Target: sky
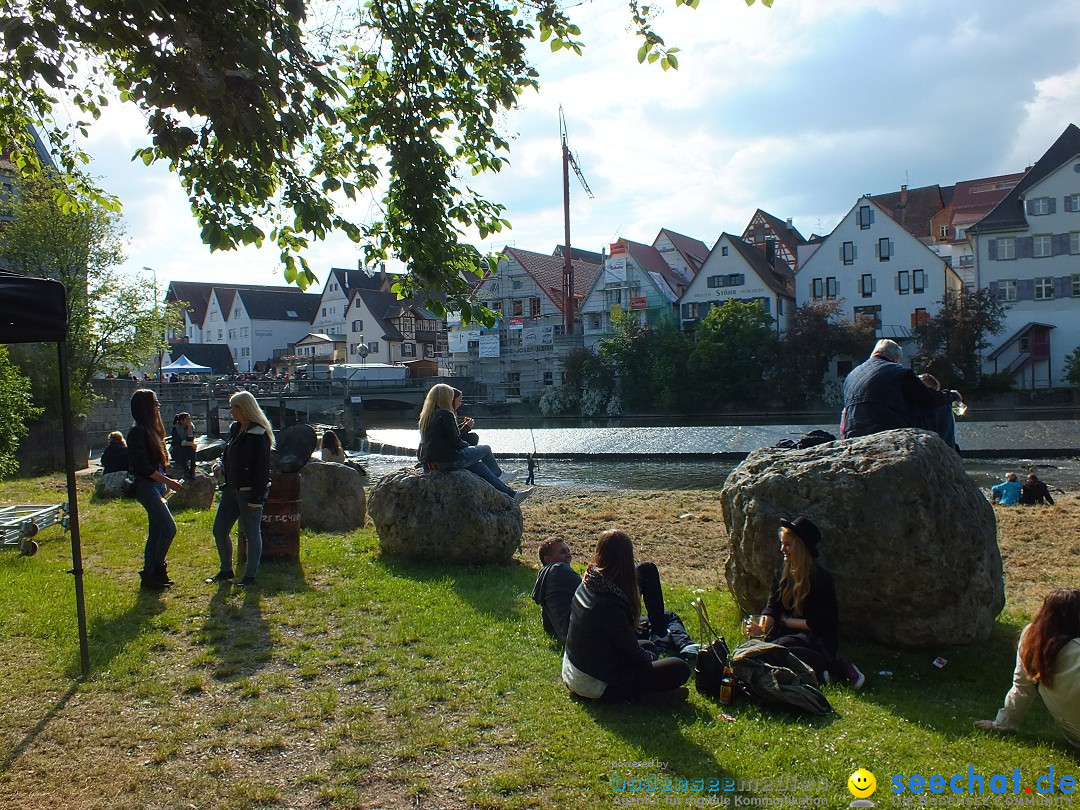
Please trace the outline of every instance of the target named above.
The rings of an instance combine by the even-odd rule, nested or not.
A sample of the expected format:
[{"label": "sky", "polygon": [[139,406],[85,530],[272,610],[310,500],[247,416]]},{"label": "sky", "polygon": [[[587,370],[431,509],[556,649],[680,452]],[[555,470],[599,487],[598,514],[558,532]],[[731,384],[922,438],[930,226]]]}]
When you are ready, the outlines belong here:
[{"label": "sky", "polygon": [[[1080,1],[1027,0],[776,0],[772,9],[738,0],[703,0],[696,10],[657,0],[656,31],[680,51],[677,72],[636,63],[637,46],[624,0],[594,0],[569,9],[586,45],[583,57],[536,43],[532,51],[542,87],[523,96],[517,109],[502,115],[501,127],[511,142],[510,165],[501,172],[473,178],[472,187],[505,206],[513,228],[485,241],[470,233],[465,240],[491,252],[508,245],[547,254],[564,241],[558,107],[565,109],[569,144],[594,195],[589,199],[571,172],[571,244],[594,252],[621,237],[649,244],[663,227],[713,244],[723,232],[741,234],[757,207],[794,224],[804,236],[829,233],[861,196],[1022,171],[1041,156],[1070,122],[1080,124]],[[118,106],[109,109],[82,144],[94,158],[90,170],[123,204],[130,271],[151,268],[161,287],[173,280],[247,284],[285,284],[275,250],[212,253],[202,243],[180,186],[164,167],[145,167],[129,158],[147,139],[139,111]],[[322,284],[330,267],[357,267],[361,249],[341,237],[313,247],[305,255]]]}]

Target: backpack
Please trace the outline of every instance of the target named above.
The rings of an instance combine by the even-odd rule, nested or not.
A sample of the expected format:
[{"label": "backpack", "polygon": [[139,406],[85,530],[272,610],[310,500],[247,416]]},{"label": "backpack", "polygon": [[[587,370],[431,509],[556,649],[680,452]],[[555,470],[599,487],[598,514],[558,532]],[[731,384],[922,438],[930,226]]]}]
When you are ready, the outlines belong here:
[{"label": "backpack", "polygon": [[800,450],[836,440],[836,436],[823,430],[816,429],[807,433],[795,443],[795,448]]},{"label": "backpack", "polygon": [[732,651],[729,663],[742,687],[743,694],[752,701],[767,708],[778,708],[802,714],[824,715],[833,709],[818,687],[818,681],[812,669],[787,649],[779,645],[755,639],[750,639],[741,643]]}]

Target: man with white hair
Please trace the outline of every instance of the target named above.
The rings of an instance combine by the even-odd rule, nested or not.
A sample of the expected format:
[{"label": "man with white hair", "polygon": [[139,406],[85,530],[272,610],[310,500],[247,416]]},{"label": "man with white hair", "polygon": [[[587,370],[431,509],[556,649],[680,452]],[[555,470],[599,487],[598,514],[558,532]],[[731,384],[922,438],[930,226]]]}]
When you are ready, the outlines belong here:
[{"label": "man with white hair", "polygon": [[841,423],[841,433],[844,438],[858,437],[896,428],[922,427],[921,409],[930,409],[948,405],[955,401],[962,401],[960,393],[950,390],[936,391],[926,386],[910,368],[901,364],[902,349],[894,340],[882,339],[877,342],[869,358],[850,372],[844,383],[844,406]]}]

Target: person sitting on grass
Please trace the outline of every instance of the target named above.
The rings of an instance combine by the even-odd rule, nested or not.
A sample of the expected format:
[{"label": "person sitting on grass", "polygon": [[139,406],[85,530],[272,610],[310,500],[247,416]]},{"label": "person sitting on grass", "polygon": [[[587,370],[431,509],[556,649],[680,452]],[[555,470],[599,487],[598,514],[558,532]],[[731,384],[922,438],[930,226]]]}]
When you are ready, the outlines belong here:
[{"label": "person sitting on grass", "polygon": [[837,657],[839,634],[838,606],[832,574],[817,562],[821,533],[817,526],[805,516],[799,516],[793,521],[781,518],[780,545],[783,563],[775,577],[763,615],[761,627],[747,627],[752,632],[760,630],[768,641],[785,647],[813,669],[820,682],[826,683],[845,680],[855,689],[862,688],[866,676],[853,664]]},{"label": "person sitting on grass", "polygon": [[128,450],[123,434],[119,431],[111,431],[108,436],[108,444],[101,454],[100,461],[103,473],[122,472],[127,472],[129,468],[129,457]]},{"label": "person sitting on grass", "polygon": [[641,604],[632,540],[624,531],[606,530],[599,537],[594,558],[573,598],[562,664],[562,678],[569,689],[581,697],[614,701],[633,699],[647,693],[671,691],[684,685],[691,676],[690,666],[683,659],[676,657],[659,658],[638,643],[637,630]]},{"label": "person sitting on grass", "polygon": [[978,720],[975,724],[977,728],[1000,732],[1011,732],[1017,730],[1038,693],[1052,718],[1062,730],[1067,742],[1080,749],[1080,589],[1056,589],[1047,595],[1031,623],[1022,630],[1019,641],[1012,686],[994,720]]},{"label": "person sitting on grass", "polygon": [[[556,537],[549,537],[540,544],[539,556],[542,567],[537,577],[532,594],[533,601],[541,607],[543,625],[546,632],[565,645],[574,594],[581,583],[581,578],[571,566],[573,555],[566,542]],[[659,573],[654,563],[645,562],[636,566],[637,583],[649,618],[640,620],[637,627],[638,640],[650,642],[655,648],[664,648],[686,657],[696,653],[697,648],[687,632],[681,618],[675,613],[665,609]]]},{"label": "person sitting on grass", "polygon": [[1042,504],[1053,505],[1054,501],[1046,484],[1038,479],[1034,473],[1030,473],[1021,488],[1020,505],[1035,505]]},{"label": "person sitting on grass", "polygon": [[1013,472],[1007,473],[1005,481],[991,487],[991,498],[992,502],[996,502],[1003,506],[1018,505],[1022,492],[1022,486],[1019,481],[1017,474]]}]

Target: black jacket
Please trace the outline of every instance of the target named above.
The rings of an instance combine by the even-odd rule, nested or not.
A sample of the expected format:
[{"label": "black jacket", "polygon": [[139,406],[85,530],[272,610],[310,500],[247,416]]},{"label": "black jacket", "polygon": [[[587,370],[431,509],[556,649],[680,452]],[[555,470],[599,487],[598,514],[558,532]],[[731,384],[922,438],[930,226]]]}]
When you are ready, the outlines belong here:
[{"label": "black jacket", "polygon": [[270,458],[270,437],[261,425],[253,425],[245,431],[240,431],[240,423],[234,422],[230,428],[228,442],[225,447],[222,467],[224,471],[226,485],[235,491],[250,490],[249,503],[263,503],[266,499],[269,486]]},{"label": "black jacket", "polygon": [[[815,562],[810,575],[810,586],[802,611],[798,612],[785,608],[782,602],[780,590],[780,573],[775,576],[764,614],[772,617],[777,622],[781,617],[805,619],[809,628],[810,635],[818,640],[829,655],[835,657],[837,652],[839,639],[839,626],[838,609],[834,583],[832,574]],[[778,628],[772,635],[777,636],[800,632]]]},{"label": "black jacket", "polygon": [[1019,503],[1023,505],[1036,505],[1041,503],[1054,504],[1053,499],[1046,484],[1040,480],[1032,483],[1026,482],[1022,484],[1021,494]]},{"label": "black jacket", "polygon": [[958,397],[950,390],[937,391],[928,387],[908,367],[875,355],[851,371],[845,380],[844,393],[843,438],[860,437],[890,429],[923,426],[922,409],[932,409],[951,404]]},{"label": "black jacket", "polygon": [[607,684],[619,683],[624,680],[636,669],[651,666],[653,657],[639,646],[631,606],[620,590],[595,570],[590,569],[575,593],[571,607],[570,620],[566,641],[565,654],[576,668]]},{"label": "black jacket", "polygon": [[100,458],[100,463],[104,473],[108,473],[122,471],[127,472],[129,468],[129,454],[127,446],[117,441],[118,442],[111,442],[103,451]]},{"label": "black jacket", "polygon": [[541,606],[544,630],[565,644],[570,618],[571,606],[577,589],[580,585],[581,577],[566,563],[559,562],[546,565],[539,572],[532,594],[533,601]]},{"label": "black jacket", "polygon": [[155,471],[163,471],[166,462],[159,460],[160,452],[155,450],[155,444],[161,446],[159,440],[148,430],[138,425],[133,425],[127,436],[128,458],[128,470],[137,476],[150,478]]},{"label": "black jacket", "polygon": [[419,451],[420,460],[425,463],[431,462],[443,464],[457,461],[462,458],[462,450],[468,445],[461,437],[458,424],[454,413],[447,409],[439,409],[434,415],[425,434],[421,436],[421,445]]}]

